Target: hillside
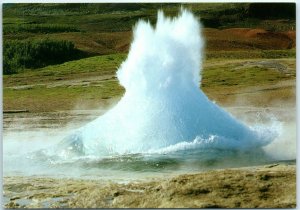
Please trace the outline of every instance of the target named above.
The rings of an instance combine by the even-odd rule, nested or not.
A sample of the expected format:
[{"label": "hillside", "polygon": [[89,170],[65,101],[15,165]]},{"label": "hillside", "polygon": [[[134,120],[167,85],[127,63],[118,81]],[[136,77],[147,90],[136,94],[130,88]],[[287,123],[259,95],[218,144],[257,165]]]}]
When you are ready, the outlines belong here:
[{"label": "hillside", "polygon": [[[207,50],[214,49],[219,42],[224,42],[228,49],[242,48],[254,42],[252,49],[266,49],[264,48],[283,49],[290,48],[295,46],[295,4],[274,4],[268,6],[274,10],[265,9],[265,13],[270,13],[267,18],[261,15],[255,13],[257,4],[236,3],[186,4],[181,5],[177,4],[152,4],[148,3],[132,4],[120,4],[4,4],[4,13],[3,24],[4,40],[8,40],[15,39],[19,40],[30,39],[40,39],[46,37],[53,39],[59,39],[68,40],[74,42],[76,47],[93,55],[96,54],[100,55],[113,53],[126,52],[132,37],[131,33],[133,25],[140,19],[144,19],[154,23],[156,20],[157,9],[161,9],[169,15],[176,15],[180,9],[181,6],[192,10],[200,19],[205,28],[213,28],[217,30],[205,30],[205,36],[208,37]],[[260,28],[264,30],[263,32],[252,32],[251,36],[245,31],[238,30],[239,32],[223,30],[229,28]],[[274,45],[279,39],[283,39],[284,44]],[[236,38],[240,39],[237,44],[231,42]],[[271,43],[266,43],[266,39],[271,39]],[[263,3],[261,7],[267,7]],[[286,11],[281,8],[287,8]],[[223,49],[222,45],[219,49]]]},{"label": "hillside", "polygon": [[[154,24],[156,20],[157,10],[161,9],[170,16],[177,15],[181,7],[190,9],[200,20],[204,27],[203,32],[205,40],[205,55],[202,87],[209,97],[225,105],[232,101],[238,93],[253,99],[251,103],[261,106],[266,105],[276,98],[294,102],[294,92],[296,43],[295,4],[287,3],[266,4],[258,3],[207,3],[203,4],[145,3],[126,4],[122,3],[102,4],[51,4],[3,4],[4,61],[4,97],[4,110],[10,110],[19,109],[34,112],[72,109],[84,101],[86,108],[95,108],[102,104],[107,104],[111,100],[122,95],[124,89],[118,85],[115,75],[116,70],[126,57],[132,38],[132,30],[136,22],[140,19],[148,20]],[[248,89],[257,85],[261,88],[260,92],[266,92],[268,96],[260,96],[257,91]],[[281,81],[285,82],[283,86],[276,84]],[[222,75],[222,78],[216,79],[216,75]],[[238,71],[234,69],[243,69]]]}]

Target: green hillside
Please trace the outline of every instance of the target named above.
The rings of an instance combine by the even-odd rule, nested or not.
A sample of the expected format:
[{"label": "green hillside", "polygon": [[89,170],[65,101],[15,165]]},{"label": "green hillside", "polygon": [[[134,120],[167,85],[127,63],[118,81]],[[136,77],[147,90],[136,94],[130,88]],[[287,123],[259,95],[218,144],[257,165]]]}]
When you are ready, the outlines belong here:
[{"label": "green hillside", "polygon": [[[136,22],[140,19],[148,20],[155,25],[157,10],[162,10],[169,16],[176,16],[182,7],[191,10],[200,20],[204,27],[203,32],[205,43],[203,79],[202,87],[208,96],[222,103],[232,99],[237,92],[256,85],[274,85],[281,81],[293,81],[295,77],[296,36],[295,11],[295,3],[276,3],[271,4],[263,3],[187,3],[183,4],[173,3],[82,3],[78,4],[56,3],[37,4],[33,3],[3,4],[3,59],[4,67],[3,71],[4,95],[4,110],[25,109],[32,111],[46,111],[66,109],[72,109],[78,103],[83,101],[90,108],[94,108],[122,94],[124,90],[118,83],[115,76],[116,71],[121,63],[126,58],[132,39],[132,30]],[[274,89],[261,99],[259,105],[268,103],[279,90]],[[285,91],[280,90],[280,97],[290,99],[294,96],[290,85]],[[262,65],[256,60],[269,59],[271,64]],[[247,66],[247,62],[256,62],[259,64]],[[241,71],[232,71],[240,66],[244,66]],[[215,79],[216,75],[224,75],[219,79]],[[281,72],[282,66],[287,70]],[[254,101],[260,97],[253,96]]]}]

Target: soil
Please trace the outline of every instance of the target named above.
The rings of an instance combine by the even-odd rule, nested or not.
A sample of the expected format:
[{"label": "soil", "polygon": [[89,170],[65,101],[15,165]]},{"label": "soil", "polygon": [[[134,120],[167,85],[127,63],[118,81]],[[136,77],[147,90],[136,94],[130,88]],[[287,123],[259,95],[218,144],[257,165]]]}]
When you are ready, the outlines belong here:
[{"label": "soil", "polygon": [[111,181],[95,180],[57,179],[53,178],[33,177],[4,177],[4,198],[5,208],[296,208],[296,166],[293,164],[281,164],[277,163],[271,165],[210,171],[201,173],[191,174],[185,174],[177,176],[143,181],[138,181],[126,183],[120,183]]},{"label": "soil", "polygon": [[295,31],[275,32],[268,31],[264,29],[260,29],[258,28],[254,29],[250,28],[233,28],[220,30],[208,28],[204,30],[204,34],[207,40],[206,46],[207,50],[243,50],[247,49],[249,50],[258,49],[262,50],[262,49],[266,50],[267,49],[271,50],[282,49],[291,49],[296,47]]}]

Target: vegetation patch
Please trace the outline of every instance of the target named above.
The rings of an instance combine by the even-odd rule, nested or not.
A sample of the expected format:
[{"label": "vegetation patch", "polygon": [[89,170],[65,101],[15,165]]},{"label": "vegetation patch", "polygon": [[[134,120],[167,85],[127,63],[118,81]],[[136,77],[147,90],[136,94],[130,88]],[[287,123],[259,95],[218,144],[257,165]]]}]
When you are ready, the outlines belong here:
[{"label": "vegetation patch", "polygon": [[74,43],[65,40],[57,41],[59,40],[42,39],[40,40],[33,40],[35,41],[27,40],[22,41],[16,40],[4,40],[3,51],[3,74],[12,74],[17,72],[26,68],[36,68],[45,66],[51,64],[61,63],[65,61],[74,59],[78,58],[83,55],[77,48],[76,50]]},{"label": "vegetation patch", "polygon": [[3,29],[4,36],[5,35],[10,34],[27,32],[30,33],[41,33],[45,34],[49,33],[68,32],[79,32],[80,30],[73,26],[62,24],[4,24]]},{"label": "vegetation patch", "polygon": [[[26,4],[3,4],[3,10],[4,44],[3,48],[4,74],[3,78],[4,90],[4,109],[24,109],[32,111],[43,111],[67,109],[72,109],[74,104],[81,103],[89,103],[96,104],[122,94],[124,90],[120,88],[115,77],[117,69],[126,58],[132,39],[132,29],[139,18],[155,24],[157,16],[157,10],[163,10],[167,16],[176,16],[180,10],[181,6],[191,10],[200,20],[204,27],[203,32],[205,44],[202,77],[202,89],[213,100],[226,105],[235,98],[236,94],[243,95],[247,100],[260,101],[254,105],[266,105],[274,99],[294,100],[296,43],[294,4],[228,3],[183,3],[86,3],[72,4],[68,3]],[[117,85],[109,85],[112,80]]]}]

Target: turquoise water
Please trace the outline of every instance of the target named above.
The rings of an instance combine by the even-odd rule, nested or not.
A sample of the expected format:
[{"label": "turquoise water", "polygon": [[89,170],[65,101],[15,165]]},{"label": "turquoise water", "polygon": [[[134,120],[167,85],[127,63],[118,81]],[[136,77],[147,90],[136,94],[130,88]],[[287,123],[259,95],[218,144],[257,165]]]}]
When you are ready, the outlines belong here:
[{"label": "turquoise water", "polygon": [[[109,155],[100,157],[94,156],[74,156],[67,158],[55,155],[55,151],[50,154],[48,149],[58,145],[61,141],[70,131],[75,129],[95,118],[95,110],[59,113],[44,113],[37,116],[31,113],[4,116],[4,135],[3,139],[4,155],[4,176],[13,176],[17,175],[26,176],[65,177],[69,178],[92,179],[112,179],[121,181],[152,178],[184,173],[190,173],[215,169],[260,165],[283,161],[296,159],[296,129],[293,109],[288,114],[285,108],[268,108],[269,112],[273,113],[279,121],[283,122],[282,131],[281,135],[270,147],[261,149],[255,148],[249,151],[241,150],[226,150],[210,148],[190,148],[182,147],[182,150],[163,150],[158,153],[154,153],[114,155]],[[257,123],[257,118],[258,114],[268,116],[269,113],[265,114],[265,108],[241,107],[233,107],[227,109],[248,124]],[[260,123],[268,124],[267,121],[260,121]]]}]

